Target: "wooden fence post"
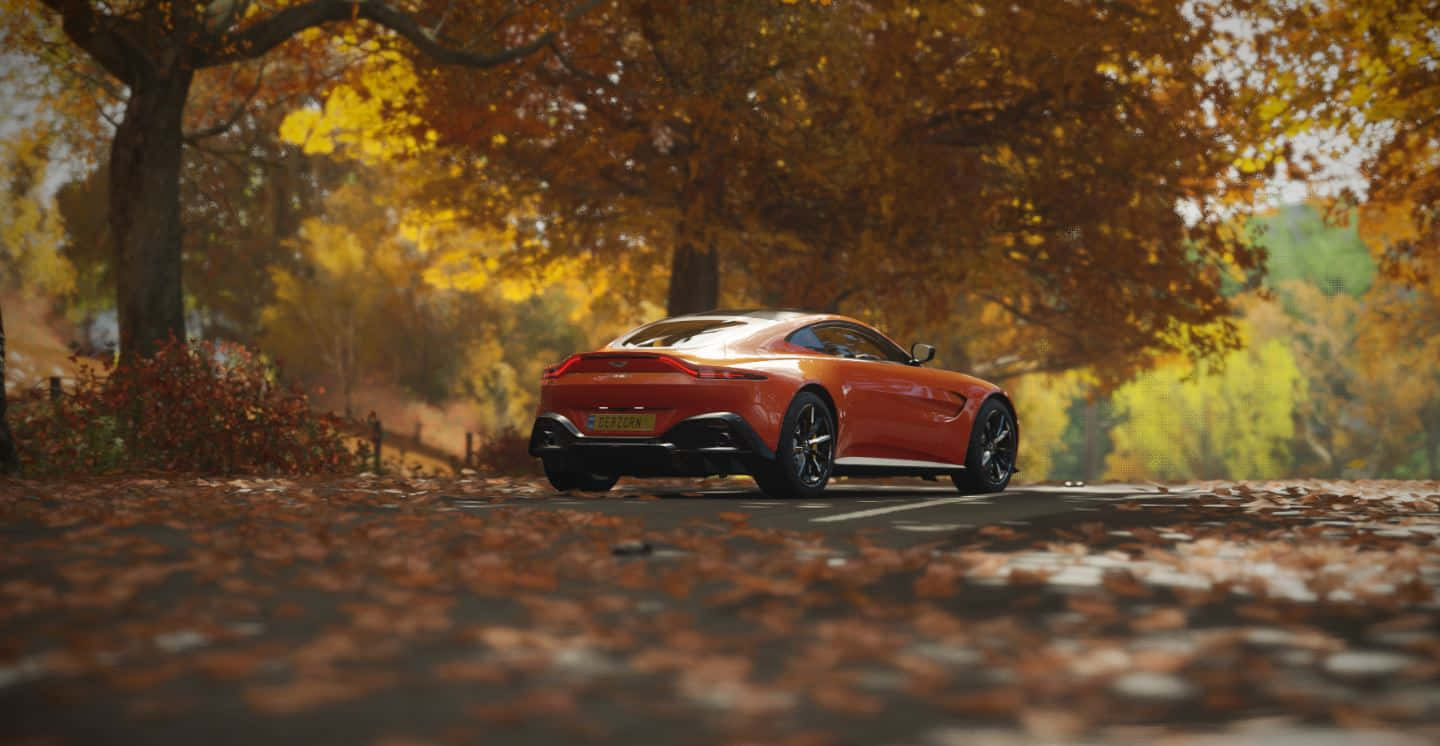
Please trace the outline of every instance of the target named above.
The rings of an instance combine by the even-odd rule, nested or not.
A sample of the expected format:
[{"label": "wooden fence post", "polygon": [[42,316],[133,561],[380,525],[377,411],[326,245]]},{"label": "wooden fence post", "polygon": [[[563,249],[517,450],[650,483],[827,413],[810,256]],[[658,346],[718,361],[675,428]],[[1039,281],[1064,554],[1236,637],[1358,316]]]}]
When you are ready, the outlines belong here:
[{"label": "wooden fence post", "polygon": [[473,467],[473,432],[466,431],[465,437],[464,465],[467,467]]},{"label": "wooden fence post", "polygon": [[52,403],[58,404],[61,398],[62,393],[61,380],[60,376],[51,376],[49,379],[49,395]]},{"label": "wooden fence post", "polygon": [[377,475],[381,472],[381,451],[383,440],[383,429],[381,423],[376,414],[372,411],[368,417],[372,431],[371,435],[374,458],[374,470]]}]

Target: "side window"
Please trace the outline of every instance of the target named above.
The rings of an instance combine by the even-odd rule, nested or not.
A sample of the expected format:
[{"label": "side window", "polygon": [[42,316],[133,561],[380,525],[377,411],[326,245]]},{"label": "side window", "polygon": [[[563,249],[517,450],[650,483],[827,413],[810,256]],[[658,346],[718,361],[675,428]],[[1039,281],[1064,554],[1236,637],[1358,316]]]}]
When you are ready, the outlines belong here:
[{"label": "side window", "polygon": [[909,354],[891,342],[868,331],[860,331],[861,336],[869,342],[879,359],[902,364],[908,364],[911,358]]},{"label": "side window", "polygon": [[804,348],[823,353],[826,352],[824,344],[816,334],[816,329],[812,326],[808,326],[796,331],[790,334],[787,338],[788,342]]},{"label": "side window", "polygon": [[822,343],[827,354],[848,358],[874,360],[885,360],[886,356],[882,348],[875,342],[855,329],[840,325],[821,326],[816,331],[816,335]]},{"label": "side window", "polygon": [[828,323],[803,328],[787,336],[787,342],[821,353],[845,358],[906,363],[909,359],[903,351],[857,328],[843,324]]},{"label": "side window", "polygon": [[847,358],[855,358],[859,356],[860,350],[856,348],[859,339],[854,333],[840,326],[831,325],[818,328],[816,334],[822,344],[822,351],[831,355]]}]

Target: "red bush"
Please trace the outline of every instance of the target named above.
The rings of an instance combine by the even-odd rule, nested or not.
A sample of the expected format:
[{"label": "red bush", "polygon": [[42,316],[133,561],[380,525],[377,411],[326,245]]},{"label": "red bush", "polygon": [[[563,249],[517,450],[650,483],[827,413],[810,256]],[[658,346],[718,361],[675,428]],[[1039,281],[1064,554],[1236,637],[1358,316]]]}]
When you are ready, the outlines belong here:
[{"label": "red bush", "polygon": [[353,460],[331,418],[312,412],[303,393],[275,386],[268,367],[240,345],[170,342],[152,357],[105,369],[83,368],[73,390],[54,403],[41,393],[23,396],[17,403],[13,425],[25,472],[44,475],[154,470],[209,473],[303,473],[349,469]]},{"label": "red bush", "polygon": [[477,465],[480,470],[491,473],[509,475],[535,475],[541,472],[539,461],[529,453],[529,433],[523,432],[512,426],[506,426],[482,444],[477,454]]}]

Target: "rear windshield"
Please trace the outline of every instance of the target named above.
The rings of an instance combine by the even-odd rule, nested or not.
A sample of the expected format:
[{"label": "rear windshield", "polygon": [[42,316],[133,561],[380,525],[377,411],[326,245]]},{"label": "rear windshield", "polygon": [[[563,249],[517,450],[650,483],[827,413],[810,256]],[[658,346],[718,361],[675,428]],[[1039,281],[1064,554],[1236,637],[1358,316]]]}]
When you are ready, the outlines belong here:
[{"label": "rear windshield", "polygon": [[752,331],[752,325],[745,320],[729,319],[707,319],[686,318],[660,321],[640,328],[622,339],[617,346],[630,347],[662,347],[667,348],[700,346],[740,338]]}]

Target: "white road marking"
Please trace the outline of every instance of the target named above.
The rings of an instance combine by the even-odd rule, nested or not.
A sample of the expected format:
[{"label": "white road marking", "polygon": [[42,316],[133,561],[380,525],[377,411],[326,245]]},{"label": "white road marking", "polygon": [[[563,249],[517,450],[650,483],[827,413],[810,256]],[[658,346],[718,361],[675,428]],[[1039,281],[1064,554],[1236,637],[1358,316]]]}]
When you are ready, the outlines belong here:
[{"label": "white road marking", "polygon": [[811,522],[833,522],[864,518],[896,512],[952,504],[983,501],[993,499],[993,494],[940,498],[884,507],[814,518]]}]

